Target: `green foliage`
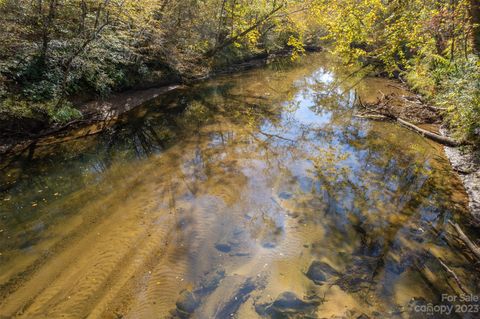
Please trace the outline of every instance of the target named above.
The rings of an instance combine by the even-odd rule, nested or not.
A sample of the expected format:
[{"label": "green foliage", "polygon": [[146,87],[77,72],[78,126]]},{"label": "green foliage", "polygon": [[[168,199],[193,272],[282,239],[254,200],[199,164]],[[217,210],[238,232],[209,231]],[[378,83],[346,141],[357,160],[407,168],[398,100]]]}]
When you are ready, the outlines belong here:
[{"label": "green foliage", "polygon": [[438,106],[448,108],[447,119],[456,136],[461,139],[475,140],[478,144],[480,141],[480,62],[478,57],[472,56],[466,60],[460,60],[445,71],[444,78],[439,83],[438,94],[433,98]]},{"label": "green foliage", "polygon": [[325,39],[333,40],[335,52],[345,57],[348,62],[359,61],[374,65],[391,75],[404,76],[411,87],[426,97],[432,103],[440,108],[449,110],[445,114],[446,122],[452,129],[457,138],[475,140],[480,143],[480,112],[479,101],[480,69],[477,56],[470,54],[475,50],[471,40],[473,21],[478,17],[472,16],[471,1],[463,0],[441,0],[429,1],[417,0],[395,1],[369,0],[362,1],[352,0],[339,0],[335,1],[317,0],[314,13],[328,31]]},{"label": "green foliage", "polygon": [[10,97],[3,99],[0,105],[0,119],[6,120],[11,119],[22,119],[26,118],[31,119],[36,118],[36,110],[37,106],[30,104],[24,100],[18,100],[13,97]]},{"label": "green foliage", "polygon": [[68,102],[59,103],[58,100],[51,100],[44,102],[34,102],[22,99],[18,96],[10,96],[2,101],[0,105],[0,119],[5,120],[21,120],[26,119],[43,120],[45,119],[57,124],[63,124],[82,117],[82,113],[78,110],[74,108],[72,104]]},{"label": "green foliage", "polygon": [[480,62],[477,56],[471,55],[466,58],[459,57],[452,61],[436,54],[430,54],[421,59],[411,60],[412,65],[406,73],[406,78],[409,85],[415,89],[429,100],[429,102],[442,109],[446,109],[445,116],[447,123],[452,130],[456,138],[463,140],[471,140],[480,143]]},{"label": "green foliage", "polygon": [[290,36],[288,40],[287,45],[291,47],[293,49],[291,58],[292,60],[293,61],[299,58],[299,56],[304,54],[305,52],[304,46],[303,45],[303,41],[293,36]]},{"label": "green foliage", "polygon": [[78,110],[73,107],[70,103],[66,102],[59,106],[51,104],[47,105],[47,109],[49,117],[54,123],[64,124],[73,120],[78,119],[82,117],[82,113]]},{"label": "green foliage", "polygon": [[[1,0],[0,6],[0,99],[2,116],[42,118],[51,122],[65,122],[81,115],[70,105],[57,102],[70,100],[77,95],[106,96],[114,91],[131,87],[147,79],[152,82],[166,78],[189,79],[206,75],[214,67],[225,66],[251,57],[257,54],[291,48],[293,61],[303,54],[305,43],[318,43],[319,38],[332,44],[335,52],[342,55],[350,62],[360,61],[374,65],[391,75],[404,74],[413,87],[439,105],[449,107],[448,121],[460,137],[471,139],[477,130],[478,116],[477,67],[474,58],[466,58],[472,51],[470,36],[472,27],[468,0],[415,0],[395,1],[373,0],[254,0],[142,0],[45,0],[41,1],[13,0]],[[448,104],[461,101],[462,106],[454,107]]]},{"label": "green foliage", "polygon": [[[106,96],[114,91],[128,88],[147,79],[154,82],[156,77],[170,75],[176,78],[189,78],[206,75],[212,66],[229,64],[252,56],[258,53],[278,50],[289,46],[294,48],[294,58],[303,52],[302,40],[307,28],[300,15],[289,14],[294,11],[302,12],[307,3],[296,0],[269,1],[265,0],[208,0],[204,1],[122,0],[46,0],[42,1],[12,0],[2,0],[0,5],[0,98],[4,114],[33,117],[46,116],[49,121],[62,122],[79,115],[70,107],[49,107],[55,101],[68,99],[77,95]],[[215,52],[214,56],[206,57],[208,52]]]},{"label": "green foliage", "polygon": [[449,60],[437,54],[425,52],[427,53],[422,54],[411,60],[405,74],[406,80],[413,89],[420,93],[428,99],[433,99],[438,90],[440,84],[450,73],[456,67]]}]

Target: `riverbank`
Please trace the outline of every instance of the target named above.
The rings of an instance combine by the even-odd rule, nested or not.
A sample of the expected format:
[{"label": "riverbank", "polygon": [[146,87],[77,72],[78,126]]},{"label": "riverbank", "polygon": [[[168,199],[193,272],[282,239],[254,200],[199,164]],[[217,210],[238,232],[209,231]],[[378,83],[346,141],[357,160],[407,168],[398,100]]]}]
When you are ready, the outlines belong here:
[{"label": "riverbank", "polygon": [[[161,95],[172,91],[188,89],[189,85],[203,81],[215,76],[238,72],[260,67],[272,60],[283,57],[289,54],[289,50],[283,50],[272,54],[263,54],[251,59],[212,71],[208,76],[190,80],[188,84],[174,83],[170,85],[139,90],[131,90],[115,94],[104,100],[95,100],[82,104],[79,109],[84,115],[82,119],[73,121],[62,126],[50,128],[32,136],[18,137],[8,137],[0,139],[0,157],[8,156],[28,149],[30,145],[36,145],[40,139],[47,143],[60,142],[70,137],[73,130],[81,130],[78,136],[73,136],[73,138],[90,135],[98,134],[113,124],[119,116]],[[428,131],[438,134],[445,133],[439,128],[442,121],[441,111],[425,103],[419,95],[412,92],[405,84],[392,82],[391,86],[397,88],[390,93],[379,92],[382,96],[375,101],[365,101],[366,106],[361,99],[359,101],[364,110],[356,116],[379,120],[389,120],[391,116],[409,121]],[[469,207],[472,214],[476,219],[480,220],[480,172],[479,154],[470,148],[459,148],[445,146],[445,152],[452,165],[453,169],[459,174],[469,198]],[[319,51],[319,47],[307,47],[308,51]]]},{"label": "riverbank", "polygon": [[0,156],[8,156],[8,154],[15,153],[27,148],[28,146],[42,138],[47,138],[58,137],[75,129],[86,127],[95,123],[105,123],[98,128],[86,131],[85,135],[97,133],[108,127],[109,123],[122,114],[166,93],[186,87],[180,84],[173,84],[171,85],[141,90],[132,90],[112,95],[108,99],[102,100],[94,100],[83,104],[79,108],[83,115],[81,119],[75,120],[59,126],[55,126],[41,131],[35,134],[28,134],[24,136],[5,136],[0,139]]},{"label": "riverbank", "polygon": [[[469,209],[474,218],[474,222],[476,225],[480,225],[480,151],[476,150],[471,147],[464,147],[462,148],[445,146],[445,152],[453,168],[458,174],[463,183],[469,198]],[[446,135],[446,130],[441,131]]]},{"label": "riverbank", "polygon": [[407,126],[412,129],[408,124],[412,123],[415,124],[413,130],[422,135],[430,133],[443,137],[452,144],[458,143],[458,146],[444,145],[445,154],[449,161],[453,169],[458,175],[463,184],[469,200],[469,210],[473,217],[472,224],[480,225],[480,151],[471,145],[460,145],[464,143],[453,140],[446,129],[443,127],[442,110],[429,105],[423,101],[421,96],[412,92],[406,85],[398,83],[398,87],[405,93],[398,93],[385,94],[381,92],[383,96],[375,101],[368,101],[365,103],[359,98],[359,105],[362,110],[357,116],[361,118],[365,118],[373,120],[395,120],[400,119],[407,122]]},{"label": "riverbank", "polygon": [[[40,139],[60,137],[67,134],[73,130],[90,126],[96,123],[104,123],[92,129],[87,129],[86,134],[89,135],[99,133],[110,125],[118,116],[166,93],[175,90],[188,88],[188,86],[211,78],[216,76],[239,72],[263,66],[278,58],[285,58],[291,54],[291,49],[284,49],[269,53],[261,53],[254,55],[249,58],[228,65],[220,66],[214,69],[207,75],[186,80],[182,80],[172,76],[171,81],[162,81],[161,85],[157,86],[153,83],[110,95],[110,96],[104,99],[96,99],[85,102],[77,103],[77,108],[82,114],[82,118],[63,124],[55,124],[36,131],[26,132],[22,135],[5,133],[0,131],[0,158],[7,156],[13,153],[21,152]],[[322,51],[322,47],[309,45],[305,47],[305,52],[318,52]],[[17,120],[12,119],[12,121],[21,121]]]}]

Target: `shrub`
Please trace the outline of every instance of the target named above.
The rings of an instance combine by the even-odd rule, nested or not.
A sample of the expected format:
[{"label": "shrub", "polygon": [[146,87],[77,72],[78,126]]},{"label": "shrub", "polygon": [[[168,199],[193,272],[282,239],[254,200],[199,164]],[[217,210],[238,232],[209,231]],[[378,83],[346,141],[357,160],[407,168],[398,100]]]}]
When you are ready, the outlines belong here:
[{"label": "shrub", "polygon": [[447,117],[447,121],[457,138],[472,140],[480,143],[480,61],[476,56],[471,56],[466,60],[456,63],[454,67],[447,73],[442,81],[440,81],[438,94],[433,98],[437,105],[448,108]]},{"label": "shrub", "polygon": [[54,105],[56,106],[49,105],[48,110],[48,114],[51,121],[55,123],[64,124],[68,122],[82,117],[82,113],[78,110],[73,107],[71,103],[67,102],[66,102],[59,106]]},{"label": "shrub", "polygon": [[12,120],[33,119],[51,123],[54,124],[63,124],[75,119],[81,118],[82,114],[79,110],[75,109],[71,103],[67,102],[58,105],[58,100],[50,100],[47,102],[34,102],[23,99],[18,96],[11,96],[0,101],[0,119],[5,120]]},{"label": "shrub", "polygon": [[456,138],[464,140],[471,140],[476,142],[480,142],[480,61],[478,57],[471,55],[467,58],[458,59],[453,62],[437,55],[430,55],[430,56],[417,60],[414,65],[410,68],[406,74],[406,78],[409,84],[431,102],[438,107],[446,109],[445,116],[448,124]]}]

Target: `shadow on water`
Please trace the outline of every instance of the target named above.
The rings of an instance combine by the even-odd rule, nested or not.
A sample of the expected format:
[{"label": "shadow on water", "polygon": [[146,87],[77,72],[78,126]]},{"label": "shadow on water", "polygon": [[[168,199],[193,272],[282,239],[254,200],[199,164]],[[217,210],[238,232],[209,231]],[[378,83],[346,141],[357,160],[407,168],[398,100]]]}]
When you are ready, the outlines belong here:
[{"label": "shadow on water", "polygon": [[353,117],[356,90],[366,99],[393,89],[387,80],[364,78],[325,54],[313,54],[298,62],[285,65],[277,61],[265,68],[217,78],[182,91],[171,92],[121,117],[112,127],[102,133],[53,146],[43,145],[24,153],[2,173],[0,204],[0,316],[16,317],[191,318],[422,318],[428,314],[412,312],[415,305],[439,304],[443,293],[454,295],[461,292],[439,263],[439,256],[453,268],[472,294],[478,291],[478,277],[469,259],[446,241],[448,220],[461,220],[465,210],[465,197],[440,148],[419,136],[392,123],[370,122]]}]

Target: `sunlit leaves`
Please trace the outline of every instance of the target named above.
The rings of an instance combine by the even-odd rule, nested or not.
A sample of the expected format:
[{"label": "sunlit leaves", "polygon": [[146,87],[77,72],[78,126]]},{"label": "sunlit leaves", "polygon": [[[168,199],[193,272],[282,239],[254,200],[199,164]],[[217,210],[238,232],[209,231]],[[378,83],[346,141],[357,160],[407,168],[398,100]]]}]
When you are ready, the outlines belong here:
[{"label": "sunlit leaves", "polygon": [[303,42],[297,38],[293,36],[290,36],[287,43],[289,46],[293,48],[291,59],[294,60],[298,59],[300,55],[304,54],[305,50],[303,44]]}]

